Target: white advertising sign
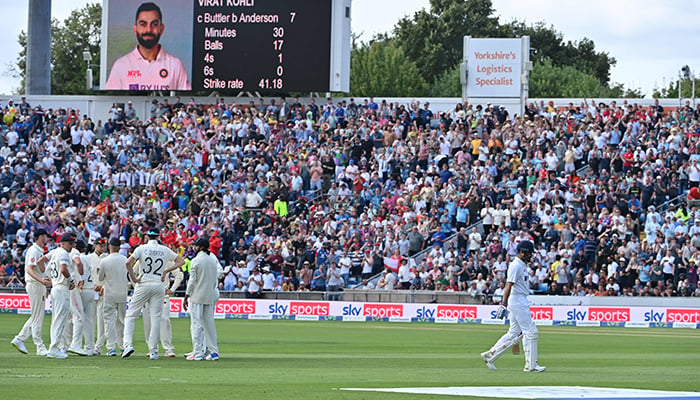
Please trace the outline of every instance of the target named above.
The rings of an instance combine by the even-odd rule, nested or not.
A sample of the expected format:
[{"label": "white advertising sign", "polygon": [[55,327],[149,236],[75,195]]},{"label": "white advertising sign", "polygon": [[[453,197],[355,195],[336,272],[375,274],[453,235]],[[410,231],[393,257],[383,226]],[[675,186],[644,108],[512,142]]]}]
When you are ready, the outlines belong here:
[{"label": "white advertising sign", "polygon": [[521,39],[499,39],[495,38],[481,39],[470,38],[467,56],[467,89],[469,97],[482,98],[492,98],[496,97],[511,98],[519,98],[521,90],[521,80],[523,60]]},{"label": "white advertising sign", "polygon": [[[220,299],[215,308],[215,315],[219,318],[234,318],[263,320],[282,319],[289,319],[311,321],[332,320],[337,321],[374,321],[479,324],[503,324],[507,322],[496,318],[497,305],[470,305],[402,303],[369,303],[321,300],[317,301],[286,300]],[[565,305],[530,305],[531,318],[539,325],[574,326],[604,326],[700,328],[700,308],[692,307],[609,306]],[[0,294],[0,313],[8,312],[25,314],[29,312],[29,302],[27,294]],[[188,316],[182,306],[182,298],[172,298],[170,300],[171,317],[183,318]],[[48,312],[51,306],[49,297],[46,307]]]}]

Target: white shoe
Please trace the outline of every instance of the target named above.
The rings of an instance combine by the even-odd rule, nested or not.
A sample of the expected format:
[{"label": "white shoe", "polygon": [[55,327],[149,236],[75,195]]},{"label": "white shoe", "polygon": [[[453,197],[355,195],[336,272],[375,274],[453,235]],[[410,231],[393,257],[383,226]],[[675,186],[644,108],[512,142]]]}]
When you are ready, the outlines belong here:
[{"label": "white shoe", "polygon": [[197,355],[193,354],[187,357],[188,362],[189,361],[202,361],[203,359],[204,358],[200,355]]},{"label": "white shoe", "polygon": [[166,351],[165,356],[163,357],[170,358],[176,357],[176,355],[174,351]]},{"label": "white shoe", "polygon": [[68,352],[81,356],[87,356],[88,354],[82,349],[78,347],[70,347],[68,350]]},{"label": "white shoe", "polygon": [[127,347],[129,348],[125,348],[122,354],[122,358],[127,358],[133,354],[134,352],[134,351],[133,347]]},{"label": "white shoe", "polygon": [[150,359],[148,360],[154,361],[159,359],[159,357],[158,353],[149,353],[148,358]]},{"label": "white shoe", "polygon": [[66,359],[69,357],[68,356],[65,352],[61,351],[59,351],[55,353],[48,352],[46,356],[47,358],[58,359]]},{"label": "white shoe", "polygon": [[44,347],[41,347],[37,349],[36,355],[39,356],[46,356],[48,354],[48,350]]},{"label": "white shoe", "polygon": [[20,352],[24,354],[28,354],[28,351],[25,345],[24,346],[24,342],[16,338],[14,338],[11,342],[12,345]]},{"label": "white shoe", "polygon": [[219,360],[219,356],[218,353],[211,353],[205,356],[205,360],[210,361],[217,361]]},{"label": "white shoe", "polygon": [[85,350],[85,355],[88,356],[94,356],[95,354],[96,353],[92,350]]},{"label": "white shoe", "polygon": [[490,357],[490,352],[488,351],[480,354],[480,355],[482,359],[486,364],[486,365],[489,369],[493,371],[497,370],[497,369],[494,364],[492,359]]},{"label": "white shoe", "polygon": [[194,355],[194,351],[191,352],[187,353],[184,354],[184,357],[187,358]]},{"label": "white shoe", "polygon": [[526,367],[522,370],[525,372],[544,372],[546,369],[546,367],[536,364],[534,368],[530,368]]}]

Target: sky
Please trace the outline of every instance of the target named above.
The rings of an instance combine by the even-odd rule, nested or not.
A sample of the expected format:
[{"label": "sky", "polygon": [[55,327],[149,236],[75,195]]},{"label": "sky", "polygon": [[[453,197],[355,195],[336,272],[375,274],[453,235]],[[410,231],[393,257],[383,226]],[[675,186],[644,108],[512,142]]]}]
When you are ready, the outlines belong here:
[{"label": "sky", "polygon": [[[502,23],[516,19],[531,23],[543,21],[562,33],[565,40],[577,41],[587,37],[595,42],[597,51],[605,51],[617,59],[617,65],[611,70],[611,81],[624,84],[628,88],[639,89],[649,97],[654,88],[667,87],[669,83],[678,77],[678,73],[682,66],[687,65],[700,76],[700,31],[695,20],[700,13],[700,2],[691,1],[627,0],[589,0],[582,2],[547,0],[492,0],[494,8]],[[390,31],[398,20],[423,8],[429,8],[429,0],[352,0],[352,32],[361,35],[361,40],[369,40],[374,34]],[[8,75],[9,65],[14,64],[19,52],[17,37],[20,31],[27,29],[28,0],[1,1],[0,10],[5,17],[0,25],[0,64],[0,94],[8,95],[19,86],[17,80]],[[71,11],[82,7],[91,1],[85,0],[52,0],[52,17],[61,20],[65,19]]]}]

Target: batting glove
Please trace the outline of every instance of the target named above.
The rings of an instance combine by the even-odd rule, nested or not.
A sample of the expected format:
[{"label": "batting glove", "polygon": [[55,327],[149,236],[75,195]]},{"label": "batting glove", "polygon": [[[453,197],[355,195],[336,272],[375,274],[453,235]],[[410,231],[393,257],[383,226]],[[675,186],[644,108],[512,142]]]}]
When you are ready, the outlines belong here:
[{"label": "batting glove", "polygon": [[500,305],[496,313],[496,318],[499,319],[504,319],[507,315],[508,311],[507,310],[507,305],[503,304],[501,305]]}]

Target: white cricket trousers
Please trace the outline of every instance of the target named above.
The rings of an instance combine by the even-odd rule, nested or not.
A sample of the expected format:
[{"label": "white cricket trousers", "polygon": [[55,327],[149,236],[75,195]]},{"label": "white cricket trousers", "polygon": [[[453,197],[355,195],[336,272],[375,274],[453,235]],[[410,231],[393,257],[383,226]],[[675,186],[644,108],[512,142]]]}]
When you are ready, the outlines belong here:
[{"label": "white cricket trousers", "polygon": [[[106,341],[105,329],[104,318],[104,296],[100,296],[96,302],[95,309],[95,315],[97,327],[97,338],[95,346],[96,351],[101,353]],[[123,331],[123,318],[122,320],[122,333]],[[120,339],[123,335],[118,335]]]},{"label": "white cricket trousers", "polygon": [[70,315],[70,292],[67,286],[60,285],[52,288],[51,293],[52,314],[51,325],[51,340],[49,349],[49,353],[56,354],[61,350],[60,346],[65,325]]},{"label": "white cricket trousers", "polygon": [[84,339],[84,349],[87,351],[94,351],[95,345],[95,316],[96,308],[95,291],[91,288],[89,289],[82,289],[80,292],[80,296],[83,308],[83,317],[82,332],[78,333],[74,332],[73,337],[73,341],[71,347],[81,347],[82,341],[81,339]]},{"label": "white cricket trousers", "polygon": [[24,342],[31,336],[35,345],[38,349],[45,347],[42,335],[42,330],[45,313],[45,309],[46,287],[42,284],[33,281],[29,281],[26,287],[26,291],[29,297],[31,315],[17,335],[16,338]]},{"label": "white cricket trousers", "polygon": [[80,345],[83,333],[84,321],[84,309],[82,300],[81,289],[76,288],[71,290],[69,296],[70,300],[70,311],[72,318],[67,321],[64,329],[63,338],[63,347],[81,347]]},{"label": "white cricket trousers", "polygon": [[204,356],[207,349],[212,353],[218,353],[218,343],[214,317],[215,304],[205,304],[191,303],[189,312],[191,320],[191,332],[194,355]]},{"label": "white cricket trousers", "polygon": [[528,301],[526,296],[511,295],[509,299],[508,307],[510,324],[509,329],[496,343],[489,351],[492,355],[494,361],[500,357],[506,350],[518,342],[522,339],[525,347],[528,343],[528,332],[534,327],[529,309]]},{"label": "white cricket trousers", "polygon": [[[117,344],[123,349],[122,340],[124,329],[126,307],[126,303],[116,303],[104,300],[103,303],[103,331],[105,334],[106,345],[108,351],[117,350]],[[101,346],[97,349],[101,351]]]},{"label": "white cricket trousers", "polygon": [[165,294],[165,288],[161,282],[148,282],[137,284],[126,314],[123,340],[124,348],[133,348],[133,338],[135,321],[146,304],[149,304],[150,321],[151,327],[147,341],[150,353],[158,353],[158,342],[160,338],[160,322]]},{"label": "white cricket trousers", "polygon": [[[175,349],[172,343],[172,328],[170,318],[170,297],[166,296],[163,302],[163,308],[161,313],[160,326],[160,342],[165,352],[174,352]],[[150,335],[150,307],[147,303],[143,311],[144,336],[147,342]]]},{"label": "white cricket trousers", "polygon": [[526,339],[533,323],[529,307],[529,303],[526,296],[518,296],[514,295],[510,297],[508,307],[510,324],[509,333],[512,336],[518,336],[522,333],[523,337]]}]

